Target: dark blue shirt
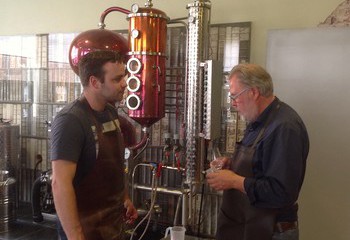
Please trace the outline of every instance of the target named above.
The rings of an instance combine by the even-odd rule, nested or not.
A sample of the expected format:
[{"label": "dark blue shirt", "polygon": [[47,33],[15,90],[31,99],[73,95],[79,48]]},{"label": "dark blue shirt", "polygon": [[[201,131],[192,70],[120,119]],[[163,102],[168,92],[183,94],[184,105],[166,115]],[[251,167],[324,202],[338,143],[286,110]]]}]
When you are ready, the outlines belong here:
[{"label": "dark blue shirt", "polygon": [[306,161],[309,149],[309,141],[307,131],[302,120],[296,112],[289,106],[276,98],[260,115],[256,120],[248,125],[242,143],[245,146],[252,146],[261,129],[278,104],[280,105],[272,120],[268,124],[262,139],[256,146],[256,151],[253,158],[253,168],[254,178],[245,178],[244,187],[248,197],[252,205],[257,207],[281,209],[277,221],[293,221],[297,220],[297,209],[298,207],[296,203],[304,178],[306,166]]}]

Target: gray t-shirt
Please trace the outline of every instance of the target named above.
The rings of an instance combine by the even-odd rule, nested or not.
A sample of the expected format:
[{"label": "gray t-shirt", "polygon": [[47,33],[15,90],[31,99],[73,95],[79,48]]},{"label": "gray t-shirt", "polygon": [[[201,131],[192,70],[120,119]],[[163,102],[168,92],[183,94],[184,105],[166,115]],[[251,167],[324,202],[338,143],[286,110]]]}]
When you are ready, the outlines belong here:
[{"label": "gray t-shirt", "polygon": [[[75,162],[77,163],[77,168],[74,180],[74,186],[92,169],[98,153],[98,144],[95,124],[91,118],[91,111],[86,104],[78,100],[77,99],[63,108],[54,119],[51,132],[51,160],[65,160]],[[113,106],[107,105],[104,111],[100,112],[92,111],[92,113],[96,119],[103,127],[103,132],[115,131],[117,126],[120,130],[117,112]],[[116,125],[113,122],[112,117]]]}]

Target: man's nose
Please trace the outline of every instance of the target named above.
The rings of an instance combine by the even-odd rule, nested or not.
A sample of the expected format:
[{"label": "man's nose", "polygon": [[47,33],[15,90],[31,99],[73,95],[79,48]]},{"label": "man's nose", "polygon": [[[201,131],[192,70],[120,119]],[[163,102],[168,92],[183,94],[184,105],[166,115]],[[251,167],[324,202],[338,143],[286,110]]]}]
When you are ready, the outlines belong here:
[{"label": "man's nose", "polygon": [[121,86],[124,88],[128,87],[127,86],[126,80],[124,77],[121,83]]}]

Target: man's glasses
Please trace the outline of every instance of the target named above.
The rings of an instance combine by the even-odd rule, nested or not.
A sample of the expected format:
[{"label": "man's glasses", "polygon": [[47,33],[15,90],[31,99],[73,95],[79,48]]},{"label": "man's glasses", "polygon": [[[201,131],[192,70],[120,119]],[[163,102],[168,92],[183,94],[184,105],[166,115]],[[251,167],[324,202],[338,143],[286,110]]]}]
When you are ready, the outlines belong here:
[{"label": "man's glasses", "polygon": [[238,93],[234,95],[229,95],[229,96],[231,100],[231,101],[235,101],[238,97],[248,90],[252,88],[249,87],[244,89]]}]

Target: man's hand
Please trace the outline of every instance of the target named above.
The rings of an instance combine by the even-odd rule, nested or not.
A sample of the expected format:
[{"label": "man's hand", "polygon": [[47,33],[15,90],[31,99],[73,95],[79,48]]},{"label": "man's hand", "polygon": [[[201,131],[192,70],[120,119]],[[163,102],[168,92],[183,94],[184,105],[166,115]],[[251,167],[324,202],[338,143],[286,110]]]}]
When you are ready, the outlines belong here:
[{"label": "man's hand", "polygon": [[240,192],[245,192],[244,187],[244,177],[238,175],[232,171],[228,170],[220,170],[215,172],[209,173],[206,175],[207,181],[210,186],[211,187],[218,191],[226,190],[231,189],[236,189],[242,191]]},{"label": "man's hand", "polygon": [[130,199],[129,198],[124,201],[124,206],[126,209],[126,222],[127,224],[131,224],[136,220],[138,216],[137,211]]}]

